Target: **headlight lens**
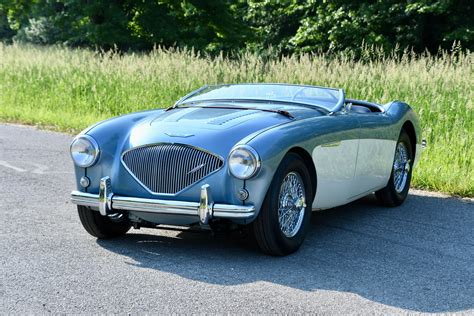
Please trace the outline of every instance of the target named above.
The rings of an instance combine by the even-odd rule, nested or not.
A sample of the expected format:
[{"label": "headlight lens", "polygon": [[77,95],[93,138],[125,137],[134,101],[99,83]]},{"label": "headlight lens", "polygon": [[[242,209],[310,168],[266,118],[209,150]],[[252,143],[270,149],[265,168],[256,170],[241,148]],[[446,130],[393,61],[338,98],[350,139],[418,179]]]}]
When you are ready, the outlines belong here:
[{"label": "headlight lens", "polygon": [[251,147],[247,145],[239,145],[231,150],[228,160],[230,173],[235,177],[241,179],[248,179],[255,175],[258,171],[260,167],[260,159],[257,152]]},{"label": "headlight lens", "polygon": [[99,155],[99,148],[97,142],[91,137],[87,135],[80,135],[74,139],[71,145],[70,150],[71,156],[75,164],[80,167],[90,167],[96,162]]}]

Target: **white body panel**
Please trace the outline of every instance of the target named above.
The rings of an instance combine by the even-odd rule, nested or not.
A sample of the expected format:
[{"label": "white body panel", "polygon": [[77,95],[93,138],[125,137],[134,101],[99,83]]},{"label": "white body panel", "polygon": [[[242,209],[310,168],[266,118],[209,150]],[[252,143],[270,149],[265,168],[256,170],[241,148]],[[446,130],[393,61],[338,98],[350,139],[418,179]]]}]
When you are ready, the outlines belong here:
[{"label": "white body panel", "polygon": [[356,168],[356,160],[359,142],[358,138],[353,140],[345,140],[335,143],[327,144],[314,148],[312,155],[313,161],[316,168],[317,178],[317,191],[312,207],[316,209],[325,209],[344,204],[353,195],[354,181],[354,175]]},{"label": "white body panel", "polygon": [[317,178],[317,190],[315,199],[312,205],[313,209],[326,209],[345,204],[379,189],[385,187],[390,177],[395,149],[396,141],[391,140],[369,139],[364,139],[360,140],[344,140],[339,143],[332,143],[316,147],[313,151],[312,156],[316,168]]},{"label": "white body panel", "polygon": [[360,139],[359,146],[355,177],[356,188],[355,195],[357,197],[366,193],[370,193],[386,186],[389,180],[393,164],[396,142],[395,140],[371,139]]}]

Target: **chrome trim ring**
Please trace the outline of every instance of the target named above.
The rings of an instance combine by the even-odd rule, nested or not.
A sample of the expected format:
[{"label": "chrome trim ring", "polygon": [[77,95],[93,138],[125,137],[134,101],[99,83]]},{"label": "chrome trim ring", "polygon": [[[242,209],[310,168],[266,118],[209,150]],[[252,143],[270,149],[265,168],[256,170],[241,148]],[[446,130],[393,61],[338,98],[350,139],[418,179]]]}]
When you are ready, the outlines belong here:
[{"label": "chrome trim ring", "polygon": [[[96,140],[92,137],[86,134],[80,134],[74,138],[69,147],[69,149],[70,155],[75,165],[82,168],[87,168],[93,166],[98,160],[101,152],[98,144]],[[81,138],[86,140],[90,142],[90,143],[94,148],[96,153],[95,154],[93,161],[87,164],[83,165],[78,165],[74,159],[72,155],[72,147],[75,142],[79,139],[81,139]]]},{"label": "chrome trim ring", "polygon": [[396,192],[399,193],[403,192],[407,183],[408,177],[410,171],[411,163],[406,145],[401,142],[397,144],[393,166],[393,181],[394,187]]},{"label": "chrome trim ring", "polygon": [[256,163],[255,169],[254,170],[251,175],[250,175],[246,177],[241,177],[237,175],[234,174],[229,165],[229,173],[233,176],[238,179],[244,180],[249,179],[255,176],[259,171],[261,167],[261,160],[259,155],[257,151],[252,147],[244,144],[245,145],[237,145],[232,148],[227,158],[228,163],[229,162],[230,158],[235,150],[242,149],[247,151],[252,155],[254,156]]},{"label": "chrome trim ring", "polygon": [[300,175],[296,172],[290,172],[285,177],[280,187],[278,211],[278,218],[280,229],[285,236],[289,238],[294,237],[300,230],[304,217],[306,206],[306,198],[304,184]]}]

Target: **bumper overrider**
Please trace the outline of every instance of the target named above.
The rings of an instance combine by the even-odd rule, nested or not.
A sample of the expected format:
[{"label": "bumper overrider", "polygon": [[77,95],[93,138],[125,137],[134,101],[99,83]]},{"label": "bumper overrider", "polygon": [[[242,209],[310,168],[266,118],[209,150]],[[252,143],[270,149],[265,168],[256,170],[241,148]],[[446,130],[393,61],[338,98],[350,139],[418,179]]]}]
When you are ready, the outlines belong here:
[{"label": "bumper overrider", "polygon": [[251,205],[235,205],[214,203],[211,194],[210,186],[206,184],[201,187],[200,197],[199,202],[192,202],[173,200],[167,200],[151,199],[121,196],[114,194],[111,187],[111,181],[109,177],[103,177],[100,181],[99,190],[99,194],[94,194],[77,191],[71,191],[71,200],[74,204],[96,208],[98,209],[101,215],[105,216],[116,213],[119,211],[132,211],[159,214],[184,215],[198,216],[201,224],[207,225],[211,219],[215,218],[230,219],[245,219],[252,218],[255,214],[255,207]]}]

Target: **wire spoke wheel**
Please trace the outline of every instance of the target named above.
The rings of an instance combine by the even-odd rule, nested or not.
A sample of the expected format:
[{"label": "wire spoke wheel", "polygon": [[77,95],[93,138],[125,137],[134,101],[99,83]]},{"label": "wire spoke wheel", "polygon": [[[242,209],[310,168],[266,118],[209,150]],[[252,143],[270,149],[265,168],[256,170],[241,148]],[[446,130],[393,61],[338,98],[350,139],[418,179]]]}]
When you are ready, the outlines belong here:
[{"label": "wire spoke wheel", "polygon": [[252,224],[252,229],[257,243],[260,249],[265,253],[270,255],[281,256],[290,254],[299,249],[303,242],[310,224],[311,214],[311,204],[313,191],[311,185],[311,176],[302,157],[298,154],[291,152],[286,154],[275,172],[271,185],[268,190],[259,213],[256,219]]},{"label": "wire spoke wheel", "polygon": [[306,205],[306,197],[304,184],[300,175],[296,172],[290,172],[285,177],[281,185],[278,202],[278,218],[280,229],[285,236],[289,238],[294,237],[300,229],[303,221]]},{"label": "wire spoke wheel", "polygon": [[392,168],[389,181],[385,187],[375,192],[376,197],[384,206],[391,207],[399,206],[404,202],[408,195],[411,181],[413,164],[415,157],[414,149],[416,145],[414,141],[411,140],[407,132],[403,129],[402,129],[396,145],[395,150]]},{"label": "wire spoke wheel", "polygon": [[395,154],[395,157],[393,165],[393,182],[396,193],[401,193],[405,188],[410,170],[410,165],[411,161],[410,161],[408,152],[407,148],[404,143],[400,142],[397,146]]}]

